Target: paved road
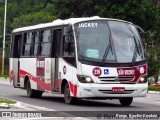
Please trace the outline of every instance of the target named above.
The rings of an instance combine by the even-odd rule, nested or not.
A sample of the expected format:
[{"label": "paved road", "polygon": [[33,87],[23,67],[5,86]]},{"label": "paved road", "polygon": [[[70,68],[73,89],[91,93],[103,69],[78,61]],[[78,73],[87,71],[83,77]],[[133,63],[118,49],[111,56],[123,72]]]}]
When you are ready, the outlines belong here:
[{"label": "paved road", "polygon": [[26,91],[18,88],[14,88],[13,86],[7,84],[8,80],[6,79],[4,80],[0,79],[0,96],[1,96],[12,99],[30,104],[31,104],[56,110],[57,111],[160,111],[160,94],[147,94],[147,97],[137,98],[135,98],[131,106],[127,107],[125,107],[121,106],[118,100],[79,100],[77,104],[75,105],[69,105],[64,103],[64,100],[62,96],[57,96],[59,95],[52,96],[52,94],[50,93],[44,93],[42,98],[38,99],[34,98],[27,98],[26,95]]}]

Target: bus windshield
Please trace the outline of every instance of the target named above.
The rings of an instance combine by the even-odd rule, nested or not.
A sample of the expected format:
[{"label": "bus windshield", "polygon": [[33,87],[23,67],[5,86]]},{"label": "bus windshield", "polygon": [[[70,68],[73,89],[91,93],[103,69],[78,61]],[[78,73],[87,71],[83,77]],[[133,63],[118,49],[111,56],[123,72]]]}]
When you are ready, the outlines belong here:
[{"label": "bus windshield", "polygon": [[110,21],[106,20],[98,20],[94,21],[88,21],[82,22],[75,24],[75,31],[77,43],[78,53],[79,59],[80,59],[97,62],[106,63],[127,63],[132,62],[132,63],[144,60],[145,59],[144,55],[144,51],[140,36],[139,35],[136,28],[131,24],[126,22],[111,20]]}]

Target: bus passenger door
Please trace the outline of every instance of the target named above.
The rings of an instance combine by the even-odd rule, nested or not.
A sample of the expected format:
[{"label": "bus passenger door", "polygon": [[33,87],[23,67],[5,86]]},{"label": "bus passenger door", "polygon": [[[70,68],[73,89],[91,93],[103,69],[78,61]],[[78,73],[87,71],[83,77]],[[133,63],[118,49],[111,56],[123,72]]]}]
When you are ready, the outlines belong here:
[{"label": "bus passenger door", "polygon": [[13,64],[11,65],[13,65],[12,68],[13,68],[12,71],[13,83],[14,87],[19,87],[20,85],[19,71],[19,67],[20,63],[19,65],[20,51],[22,38],[22,34],[18,35],[15,35],[12,42],[13,42],[12,45],[12,54],[11,52],[12,55],[11,56]]},{"label": "bus passenger door", "polygon": [[51,75],[51,82],[52,92],[56,93],[59,92],[60,92],[60,86],[61,82],[59,70],[59,64],[60,54],[60,50],[61,46],[60,45],[62,37],[62,29],[56,29],[51,33],[53,33],[53,37],[51,38],[53,38],[52,45],[52,65],[51,72],[52,70]]}]

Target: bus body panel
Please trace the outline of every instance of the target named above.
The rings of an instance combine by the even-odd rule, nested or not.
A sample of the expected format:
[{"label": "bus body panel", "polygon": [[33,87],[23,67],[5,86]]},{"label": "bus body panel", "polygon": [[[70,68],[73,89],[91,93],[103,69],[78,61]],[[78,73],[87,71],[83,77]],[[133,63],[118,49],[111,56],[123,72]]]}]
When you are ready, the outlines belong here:
[{"label": "bus body panel", "polygon": [[[139,78],[142,76],[147,74],[147,71],[146,64],[145,64],[138,66],[130,67],[126,68],[102,67],[86,65],[83,64],[81,65],[82,69],[82,73],[85,75],[89,76],[93,79],[94,83],[78,83],[77,91],[77,97],[83,98],[96,97],[131,97],[142,96],[146,96],[148,84],[146,83],[138,83]],[[124,91],[120,92],[113,92],[112,89],[114,88],[124,88]],[[98,71],[100,73],[99,76],[94,76],[96,75],[95,72],[98,72],[94,70],[100,70],[100,72]]]},{"label": "bus body panel", "polygon": [[54,92],[55,88],[55,83],[54,85],[55,81],[55,79],[54,81],[56,71],[55,70],[55,58],[51,58],[51,66],[50,64],[51,68],[51,72],[50,70],[51,74],[51,88],[52,94]]},{"label": "bus body panel", "polygon": [[13,59],[15,58],[10,58],[9,61],[10,64],[9,69],[9,75],[10,83],[13,84]]},{"label": "bus body panel", "polygon": [[[20,78],[20,87],[23,88],[24,88],[25,78],[28,77],[31,83],[31,88],[35,90],[39,90],[43,91],[48,90],[46,91],[51,91],[51,85],[50,87],[51,81],[51,58],[21,58],[19,59],[20,65],[19,71],[20,75],[19,74]],[[36,67],[33,67],[34,66]]]},{"label": "bus body panel", "polygon": [[77,73],[77,69],[70,64],[65,61],[65,60],[61,58],[59,61],[59,73],[61,76],[61,80],[67,80],[68,84],[69,84],[71,96],[77,96],[77,85],[76,87],[77,82],[77,78],[76,77]]},{"label": "bus body panel", "polygon": [[19,71],[18,73],[19,69],[19,59],[17,58],[15,59],[13,59],[13,76],[14,82],[13,83],[14,87],[17,87],[19,83]]}]

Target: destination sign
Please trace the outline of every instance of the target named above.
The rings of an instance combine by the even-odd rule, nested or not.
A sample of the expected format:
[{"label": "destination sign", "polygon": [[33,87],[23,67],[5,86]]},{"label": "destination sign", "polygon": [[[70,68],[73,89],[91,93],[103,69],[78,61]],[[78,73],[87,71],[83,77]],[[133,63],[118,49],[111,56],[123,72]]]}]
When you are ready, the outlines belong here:
[{"label": "destination sign", "polygon": [[79,23],[78,28],[91,27],[97,27],[97,23]]}]

